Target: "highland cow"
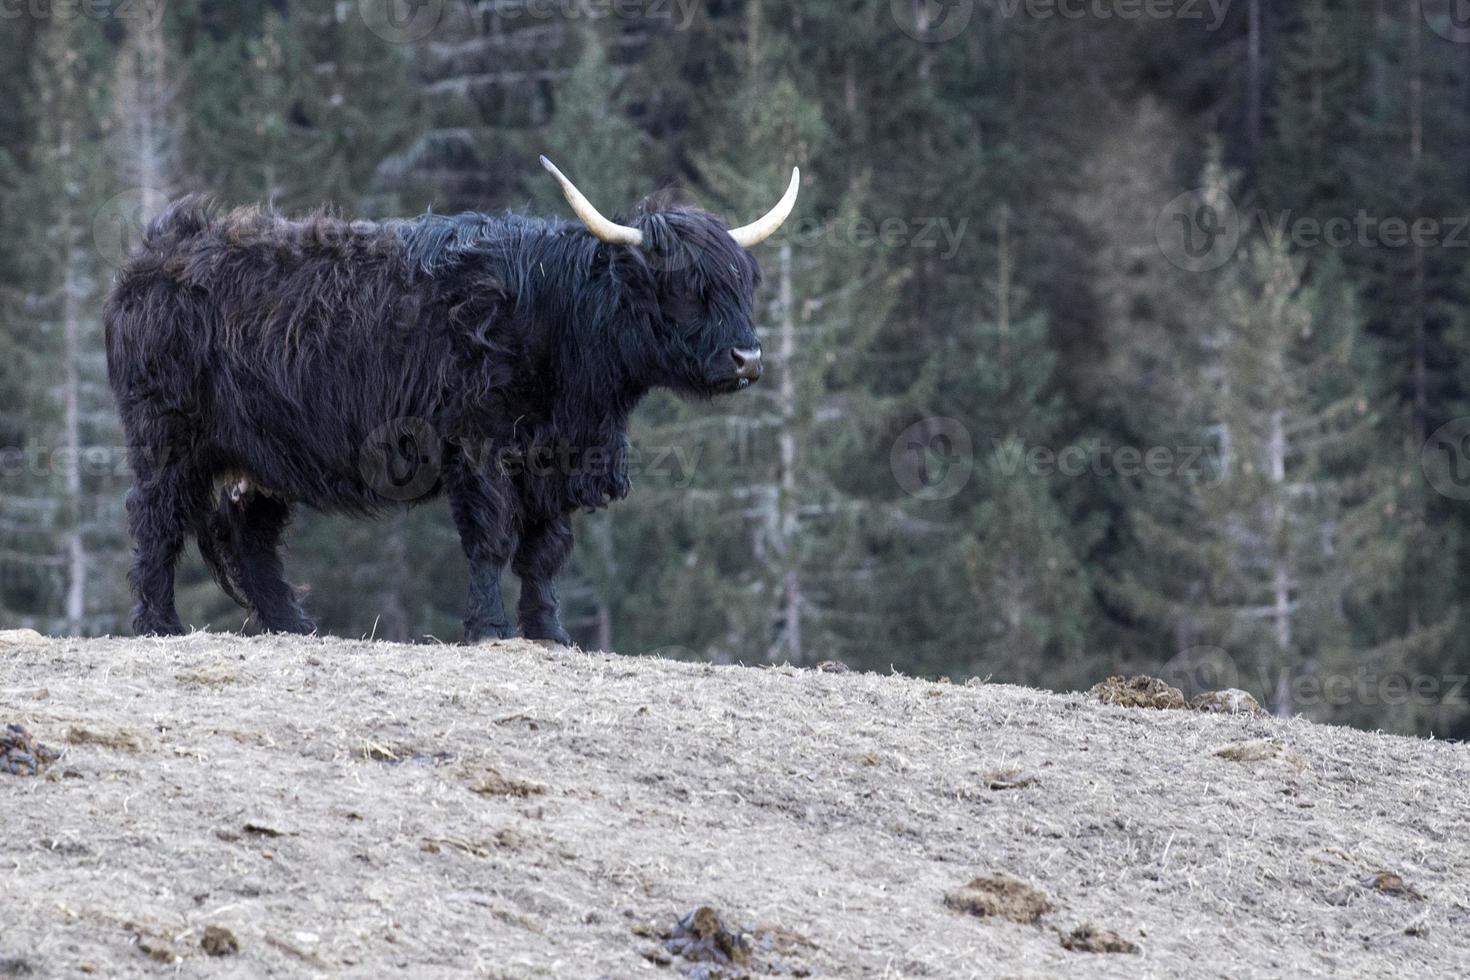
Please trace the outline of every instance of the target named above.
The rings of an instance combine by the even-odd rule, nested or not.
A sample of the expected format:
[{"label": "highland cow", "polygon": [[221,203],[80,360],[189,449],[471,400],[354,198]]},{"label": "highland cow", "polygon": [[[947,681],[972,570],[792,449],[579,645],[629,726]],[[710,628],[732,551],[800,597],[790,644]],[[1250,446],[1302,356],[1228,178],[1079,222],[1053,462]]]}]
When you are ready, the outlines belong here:
[{"label": "highland cow", "polygon": [[626,425],[633,409],[653,386],[701,397],[738,391],[761,377],[760,345],[751,322],[759,269],[747,250],[774,232],[795,206],[798,173],[772,212],[751,225],[730,230],[710,213],[688,207],[648,208],[622,225],[604,217],[543,157],[581,221],[471,213],[372,223],[318,216],[295,222],[259,208],[221,212],[192,197],[175,203],[148,226],[142,246],[122,267],[104,311],[109,376],[126,435],[135,480],[126,505],[135,548],[130,576],[137,634],[182,633],[174,599],[174,565],[191,535],[214,578],[265,630],[304,633],[315,630],[283,573],[278,547],[295,505],[365,517],[446,495],[470,566],[465,636],[469,642],[512,635],[499,580],[508,564],[523,583],[517,616],[523,636],[568,643],[553,582],[572,548],[571,512],[603,506],[628,494]]}]

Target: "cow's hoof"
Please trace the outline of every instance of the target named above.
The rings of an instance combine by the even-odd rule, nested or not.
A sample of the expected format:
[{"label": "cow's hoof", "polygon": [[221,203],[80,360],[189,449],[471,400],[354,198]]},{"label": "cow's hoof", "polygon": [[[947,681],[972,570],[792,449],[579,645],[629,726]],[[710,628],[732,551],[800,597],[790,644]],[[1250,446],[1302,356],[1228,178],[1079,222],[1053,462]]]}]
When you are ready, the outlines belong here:
[{"label": "cow's hoof", "polygon": [[171,619],[142,615],[134,617],[133,626],[135,635],[142,637],[147,636],[176,636],[183,635],[185,631],[177,618]]},{"label": "cow's hoof", "polygon": [[317,630],[315,624],[309,621],[303,621],[295,623],[284,624],[268,627],[269,632],[291,635],[309,636],[315,634]]},{"label": "cow's hoof", "polygon": [[514,636],[514,630],[507,624],[466,624],[464,641],[468,644],[473,644],[488,641],[508,639]]},{"label": "cow's hoof", "polygon": [[522,635],[525,639],[568,647],[572,646],[573,642],[567,631],[558,622],[549,624],[542,624],[522,625]]}]

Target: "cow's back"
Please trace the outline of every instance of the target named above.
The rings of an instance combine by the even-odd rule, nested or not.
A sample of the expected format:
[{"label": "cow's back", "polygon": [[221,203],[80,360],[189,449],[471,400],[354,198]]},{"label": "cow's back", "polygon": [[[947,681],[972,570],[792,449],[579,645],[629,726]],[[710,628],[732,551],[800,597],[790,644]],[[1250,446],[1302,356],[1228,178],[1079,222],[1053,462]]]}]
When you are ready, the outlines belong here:
[{"label": "cow's back", "polygon": [[195,198],[173,204],[148,228],[142,248],[124,264],[104,310],[110,380],[131,442],[150,421],[165,415],[214,469],[245,472],[270,489],[326,509],[359,509],[358,455],[374,428],[390,420],[436,413],[444,375],[442,350],[437,357],[424,330],[423,292],[412,287],[400,241],[389,226],[318,216],[294,222],[255,208],[218,214]]}]

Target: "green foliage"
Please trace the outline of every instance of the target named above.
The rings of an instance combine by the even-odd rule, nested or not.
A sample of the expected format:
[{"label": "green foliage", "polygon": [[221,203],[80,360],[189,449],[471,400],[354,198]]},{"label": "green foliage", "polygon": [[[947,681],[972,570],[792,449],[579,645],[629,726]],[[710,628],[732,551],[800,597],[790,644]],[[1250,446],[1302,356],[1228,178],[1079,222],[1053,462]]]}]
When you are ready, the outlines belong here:
[{"label": "green foliage", "polygon": [[[67,433],[63,391],[74,378],[82,443],[111,441],[96,311],[110,271],[91,229],[105,200],[140,183],[299,212],[327,204],[356,216],[515,206],[562,214],[566,205],[534,159],[546,152],[607,212],[626,212],[649,193],[695,201],[739,224],[769,208],[797,164],[804,179],[794,222],[759,252],[765,274],[757,310],[769,373],[750,393],[706,405],[653,395],[635,417],[635,495],[608,513],[577,516],[578,549],[562,587],[569,626],[583,645],[731,660],[846,660],[857,666],[1081,688],[1114,669],[1156,671],[1186,648],[1219,645],[1238,665],[1241,684],[1278,709],[1364,726],[1465,735],[1466,707],[1433,694],[1387,698],[1366,677],[1439,680],[1470,672],[1470,643],[1456,627],[1470,580],[1470,510],[1426,481],[1419,454],[1431,432],[1470,410],[1460,366],[1470,351],[1470,264],[1452,222],[1470,207],[1463,176],[1470,122],[1462,107],[1470,63],[1408,8],[1330,0],[1256,5],[1266,26],[1253,61],[1246,4],[1198,19],[989,17],[983,4],[956,39],[927,45],[904,35],[887,4],[679,4],[666,15],[528,15],[523,5],[448,5],[435,33],[414,45],[383,42],[349,4],[214,1],[168,8],[159,36],[83,16],[10,21],[0,72],[12,92],[0,120],[0,448],[56,444]],[[329,632],[456,639],[464,584],[456,537],[442,508],[425,508],[377,525],[304,514],[288,565]],[[85,631],[115,629],[126,617],[118,482],[95,477],[71,494],[57,474],[0,472],[0,618],[65,629],[67,541],[80,528],[91,557]],[[1169,199],[1201,184],[1243,217],[1242,242],[1222,268],[1196,274],[1173,266],[1155,239],[1154,220]],[[935,497],[902,488],[900,433],[932,434],[935,419],[955,419],[971,441],[962,486]],[[186,621],[236,629],[242,617],[191,560],[179,578]],[[1382,222],[1437,220],[1431,241],[1391,244]],[[1301,221],[1349,220],[1344,242],[1304,239]],[[908,435],[930,464],[948,466],[951,446]],[[1345,678],[1365,694],[1328,698],[1312,685]]]}]

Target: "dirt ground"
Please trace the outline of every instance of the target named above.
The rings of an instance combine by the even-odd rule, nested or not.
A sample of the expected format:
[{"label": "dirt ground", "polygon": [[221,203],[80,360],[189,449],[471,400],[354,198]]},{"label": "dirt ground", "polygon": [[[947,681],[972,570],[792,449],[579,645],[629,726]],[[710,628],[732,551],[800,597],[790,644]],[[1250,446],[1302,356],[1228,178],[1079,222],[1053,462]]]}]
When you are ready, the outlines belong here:
[{"label": "dirt ground", "polygon": [[197,635],[173,640],[49,641],[0,645],[0,719],[63,753],[36,776],[0,772],[0,979],[19,977],[811,977],[1470,976],[1470,747],[1238,715],[1117,707],[1015,687],[934,683],[896,676],[702,665],[552,650],[521,642],[467,647]]}]

